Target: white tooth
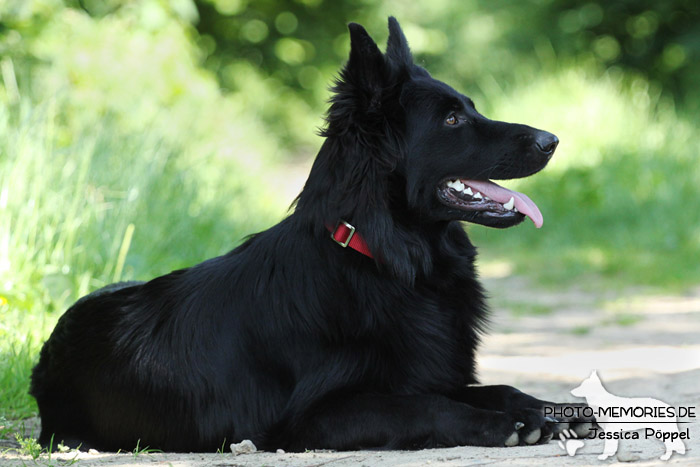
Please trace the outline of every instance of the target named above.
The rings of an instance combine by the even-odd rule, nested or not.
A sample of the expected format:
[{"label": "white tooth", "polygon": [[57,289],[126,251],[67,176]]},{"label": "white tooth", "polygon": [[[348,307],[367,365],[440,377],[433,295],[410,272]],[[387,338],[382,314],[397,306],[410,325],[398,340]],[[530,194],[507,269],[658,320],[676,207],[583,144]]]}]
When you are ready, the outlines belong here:
[{"label": "white tooth", "polygon": [[464,189],[464,193],[465,193],[471,196],[473,195],[473,193],[470,187],[466,187],[465,191]]},{"label": "white tooth", "polygon": [[516,214],[517,213],[519,212],[517,208],[514,207],[513,210]]},{"label": "white tooth", "polygon": [[455,181],[454,183],[454,181],[450,181],[445,185],[450,188],[454,188]]},{"label": "white tooth", "polygon": [[484,195],[484,200],[489,201],[491,200],[489,197],[485,196]]},{"label": "white tooth", "polygon": [[462,192],[463,191],[465,186],[461,181],[457,181],[453,187],[456,190],[460,192]]},{"label": "white tooth", "polygon": [[477,192],[472,196],[476,199],[481,199],[483,198],[480,192]]},{"label": "white tooth", "polygon": [[509,201],[503,205],[505,209],[510,210],[512,210],[514,207],[514,197],[511,197]]}]

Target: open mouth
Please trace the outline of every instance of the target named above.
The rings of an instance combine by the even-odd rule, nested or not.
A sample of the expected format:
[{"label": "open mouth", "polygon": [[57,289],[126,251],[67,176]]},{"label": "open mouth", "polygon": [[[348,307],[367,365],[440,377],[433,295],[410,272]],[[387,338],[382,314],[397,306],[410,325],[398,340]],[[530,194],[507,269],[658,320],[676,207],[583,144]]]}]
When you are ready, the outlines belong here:
[{"label": "open mouth", "polygon": [[459,179],[450,179],[441,183],[438,188],[439,199],[447,205],[463,211],[473,211],[485,216],[506,220],[520,218],[526,216],[530,218],[538,229],[543,225],[543,217],[537,205],[526,195],[503,187],[491,181]]}]

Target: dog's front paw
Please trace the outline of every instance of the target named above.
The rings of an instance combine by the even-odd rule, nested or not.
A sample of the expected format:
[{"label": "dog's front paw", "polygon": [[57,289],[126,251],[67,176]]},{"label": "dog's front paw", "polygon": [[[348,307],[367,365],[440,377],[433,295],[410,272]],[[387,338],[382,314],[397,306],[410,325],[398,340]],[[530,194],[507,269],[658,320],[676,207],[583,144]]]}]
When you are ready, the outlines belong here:
[{"label": "dog's front paw", "polygon": [[524,409],[508,414],[512,422],[513,431],[505,439],[504,445],[508,447],[518,445],[523,445],[544,444],[553,438],[553,425],[551,420],[543,416],[541,412],[535,409]]}]

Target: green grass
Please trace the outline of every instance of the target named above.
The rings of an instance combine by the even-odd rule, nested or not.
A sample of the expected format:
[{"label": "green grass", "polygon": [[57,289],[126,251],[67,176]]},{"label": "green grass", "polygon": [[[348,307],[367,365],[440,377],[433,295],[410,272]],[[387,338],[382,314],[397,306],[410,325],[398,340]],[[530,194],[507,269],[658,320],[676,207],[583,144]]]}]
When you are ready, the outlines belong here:
[{"label": "green grass", "polygon": [[644,320],[644,316],[641,316],[629,313],[620,313],[622,314],[617,314],[610,320],[610,324],[613,324],[621,326],[632,326]]},{"label": "green grass", "polygon": [[572,335],[580,336],[584,336],[589,334],[592,330],[592,328],[588,326],[580,325],[582,326],[577,326],[573,328],[569,331]]},{"label": "green grass", "polygon": [[553,306],[541,304],[535,304],[519,302],[516,304],[512,304],[508,306],[512,315],[517,317],[524,316],[544,316],[552,314],[555,310]]},{"label": "green grass", "polygon": [[[7,341],[0,348],[0,384],[3,388],[0,394],[1,409],[4,417],[11,419],[25,418],[35,414],[36,408],[33,402],[27,395],[30,372],[40,347],[39,340],[23,340],[22,336],[17,333],[3,332],[3,339]],[[15,324],[20,332],[24,331],[25,326],[23,322],[18,320],[7,320],[6,322]],[[44,326],[42,334],[46,335],[51,330],[51,326]]]},{"label": "green grass", "polygon": [[18,434],[15,436],[17,444],[20,446],[17,450],[21,455],[30,456],[35,462],[43,454],[47,454],[50,460],[50,450],[42,448],[38,443],[35,436],[32,435],[27,437],[22,436]]},{"label": "green grass", "polygon": [[[15,440],[18,446],[17,448],[12,448],[7,451],[16,451],[19,455],[31,458],[32,464],[45,467],[68,466],[77,464],[80,453],[77,449],[72,458],[62,458],[58,459],[54,457],[53,453],[54,439],[52,437],[48,446],[44,447],[40,446],[34,433],[31,433],[27,436],[18,433],[15,433]],[[59,453],[69,452],[71,449],[59,443],[57,447]],[[23,465],[27,465],[24,461]]]},{"label": "green grass", "polygon": [[132,454],[134,458],[135,459],[142,455],[146,454],[159,453],[163,453],[163,451],[159,449],[153,449],[148,446],[144,447],[140,447],[140,438],[137,442],[136,446],[132,452]]}]

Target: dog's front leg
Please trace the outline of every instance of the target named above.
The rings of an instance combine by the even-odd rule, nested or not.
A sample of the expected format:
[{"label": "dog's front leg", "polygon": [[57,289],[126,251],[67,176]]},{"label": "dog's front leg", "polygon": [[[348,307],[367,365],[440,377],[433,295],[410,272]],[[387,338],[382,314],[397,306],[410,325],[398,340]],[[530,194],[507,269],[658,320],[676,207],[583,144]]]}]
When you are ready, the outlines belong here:
[{"label": "dog's front leg", "polygon": [[535,409],[542,409],[547,402],[540,400],[521,391],[513,387],[505,385],[493,385],[489,386],[468,386],[461,388],[450,395],[450,397],[458,401],[480,408],[508,412],[526,408]]},{"label": "dog's front leg", "polygon": [[593,426],[595,426],[595,418],[584,416],[583,409],[587,406],[583,404],[561,404],[541,400],[527,394],[513,387],[505,385],[494,385],[490,386],[467,386],[449,395],[453,399],[483,409],[502,411],[509,413],[516,412],[526,409],[533,409],[539,411],[547,422],[552,424],[552,432],[554,436],[569,428],[573,429],[579,437],[584,437],[589,435]]},{"label": "dog's front leg", "polygon": [[463,445],[488,446],[511,446],[519,444],[535,444],[546,432],[551,436],[545,421],[538,411],[528,409],[513,413],[507,413],[476,408],[441,395],[384,395],[372,394],[352,395],[342,394],[313,405],[297,416],[288,416],[269,432],[263,445],[264,449],[283,448],[290,451],[302,451],[306,449],[333,449],[338,450],[373,449],[417,449],[435,447],[449,447]]}]

